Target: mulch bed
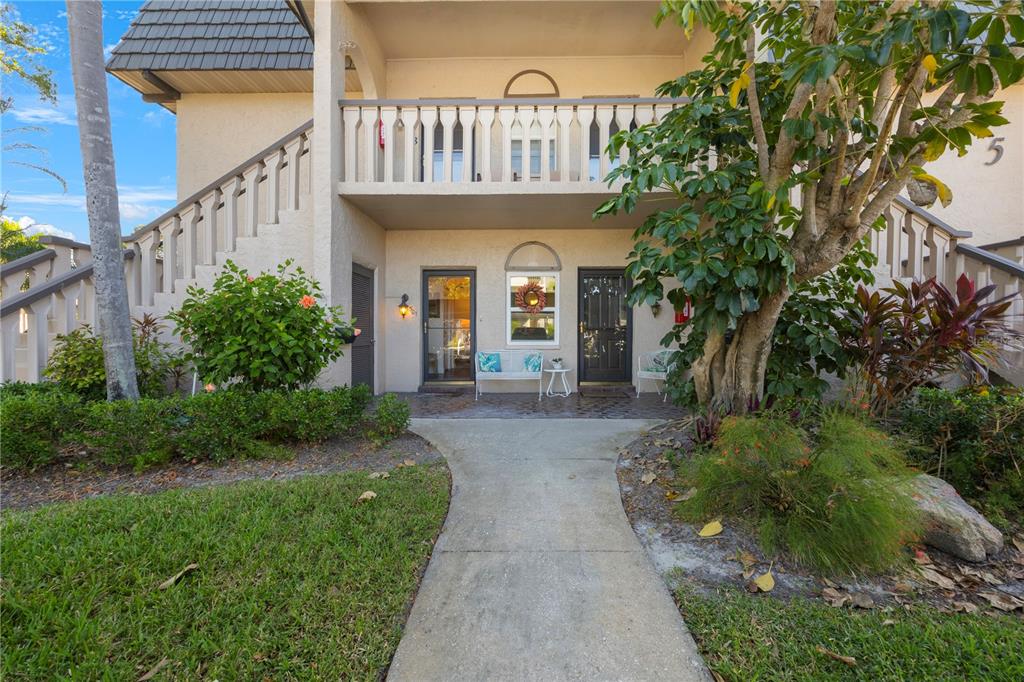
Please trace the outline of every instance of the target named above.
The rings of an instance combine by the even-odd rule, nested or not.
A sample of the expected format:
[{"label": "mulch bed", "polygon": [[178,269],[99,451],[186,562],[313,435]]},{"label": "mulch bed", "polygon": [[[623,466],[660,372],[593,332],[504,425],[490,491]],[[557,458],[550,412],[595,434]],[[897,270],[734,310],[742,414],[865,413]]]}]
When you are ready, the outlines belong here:
[{"label": "mulch bed", "polygon": [[709,592],[725,584],[757,592],[753,580],[771,569],[776,584],[770,595],[777,598],[802,597],[820,598],[839,608],[910,608],[924,602],[945,611],[1017,613],[1024,620],[1024,615],[1024,558],[1024,535],[1020,526],[1005,534],[1004,550],[984,563],[969,563],[927,546],[908,556],[907,568],[882,576],[820,577],[783,557],[767,557],[760,550],[753,533],[729,519],[723,519],[723,533],[709,538],[698,537],[700,526],[681,521],[672,510],[688,489],[676,479],[670,457],[689,457],[691,442],[688,433],[689,420],[663,423],[619,452],[617,471],[623,505],[632,526],[658,570],[673,587],[683,582],[699,591]]},{"label": "mulch bed", "polygon": [[384,471],[409,460],[418,464],[441,460],[443,456],[424,439],[412,433],[406,433],[380,449],[362,438],[339,438],[320,444],[291,447],[292,456],[287,459],[234,460],[222,463],[179,461],[137,472],[130,468],[112,468],[71,458],[32,472],[0,469],[0,503],[3,509],[24,509],[52,503],[69,501],[110,494],[149,494],[171,489],[223,484],[247,480],[285,480],[301,476],[360,470]]}]

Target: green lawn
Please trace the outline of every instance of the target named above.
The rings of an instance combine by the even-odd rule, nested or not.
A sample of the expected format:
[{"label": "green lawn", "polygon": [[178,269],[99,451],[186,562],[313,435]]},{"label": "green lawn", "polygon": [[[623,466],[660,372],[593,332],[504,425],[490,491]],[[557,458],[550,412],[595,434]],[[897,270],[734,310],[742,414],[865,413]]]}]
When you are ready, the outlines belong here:
[{"label": "green lawn", "polygon": [[[166,657],[168,663],[154,679],[376,679],[397,647],[408,605],[448,507],[448,478],[442,465],[395,469],[388,480],[370,480],[365,472],[304,478],[288,482],[255,482],[142,496],[121,496],[58,505],[33,512],[4,514],[2,522],[2,604],[0,608],[3,680],[137,679]],[[167,590],[157,587],[192,561],[200,566]],[[354,505],[356,497],[370,488],[380,495],[369,503]]]},{"label": "green lawn", "polygon": [[[1024,621],[1017,618],[982,615],[944,614],[930,608],[916,607],[910,612],[859,611],[833,608],[821,602],[797,598],[787,601],[745,594],[734,589],[721,589],[716,595],[700,596],[684,588],[676,593],[683,616],[710,667],[727,680],[748,682],[755,680],[978,680],[1024,680]],[[856,658],[856,668],[832,659],[815,650],[819,645],[837,654]]]}]

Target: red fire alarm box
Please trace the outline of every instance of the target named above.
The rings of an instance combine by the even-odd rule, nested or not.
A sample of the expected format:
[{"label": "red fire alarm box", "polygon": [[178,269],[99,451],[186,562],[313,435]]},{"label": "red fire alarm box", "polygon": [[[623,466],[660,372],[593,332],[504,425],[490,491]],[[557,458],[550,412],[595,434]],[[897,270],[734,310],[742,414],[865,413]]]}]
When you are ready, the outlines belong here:
[{"label": "red fire alarm box", "polygon": [[675,324],[684,324],[689,321],[692,315],[692,307],[690,298],[687,296],[683,309],[675,311]]}]

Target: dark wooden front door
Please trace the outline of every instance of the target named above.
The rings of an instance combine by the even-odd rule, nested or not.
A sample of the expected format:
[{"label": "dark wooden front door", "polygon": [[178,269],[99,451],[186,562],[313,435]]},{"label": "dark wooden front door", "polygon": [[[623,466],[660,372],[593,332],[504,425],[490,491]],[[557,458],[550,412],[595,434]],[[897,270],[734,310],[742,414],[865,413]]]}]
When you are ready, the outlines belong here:
[{"label": "dark wooden front door", "polygon": [[355,339],[350,348],[352,367],[352,385],[364,384],[374,390],[374,348],[375,344],[374,295],[373,271],[353,263],[352,278],[352,315],[355,319],[355,326],[361,330],[360,335]]},{"label": "dark wooden front door", "polygon": [[579,381],[614,382],[625,382],[631,379],[632,312],[626,301],[629,285],[622,269],[580,269],[578,287],[579,294],[578,357]]}]

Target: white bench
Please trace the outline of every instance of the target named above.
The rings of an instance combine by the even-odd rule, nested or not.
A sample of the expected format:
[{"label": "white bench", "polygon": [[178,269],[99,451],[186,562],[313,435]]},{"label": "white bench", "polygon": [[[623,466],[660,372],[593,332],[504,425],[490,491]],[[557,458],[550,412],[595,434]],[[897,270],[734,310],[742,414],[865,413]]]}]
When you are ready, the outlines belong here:
[{"label": "white bench", "polygon": [[[636,374],[636,393],[638,398],[640,394],[640,383],[642,379],[654,380],[656,391],[661,396],[661,391],[658,386],[658,382],[664,383],[673,365],[671,358],[675,351],[664,349],[657,351],[642,353],[638,355],[638,366]],[[663,398],[663,403],[667,398],[667,391]]]},{"label": "white bench", "polygon": [[[475,376],[476,400],[483,393],[482,386],[482,381],[519,381],[536,380],[538,384],[538,400],[541,400],[544,360],[543,352],[538,350],[496,350],[492,351],[478,351],[475,355]],[[535,363],[536,371],[527,370],[526,361],[532,356],[539,356],[539,361]],[[488,360],[494,356],[498,356],[500,367],[499,372],[491,369]]]}]

